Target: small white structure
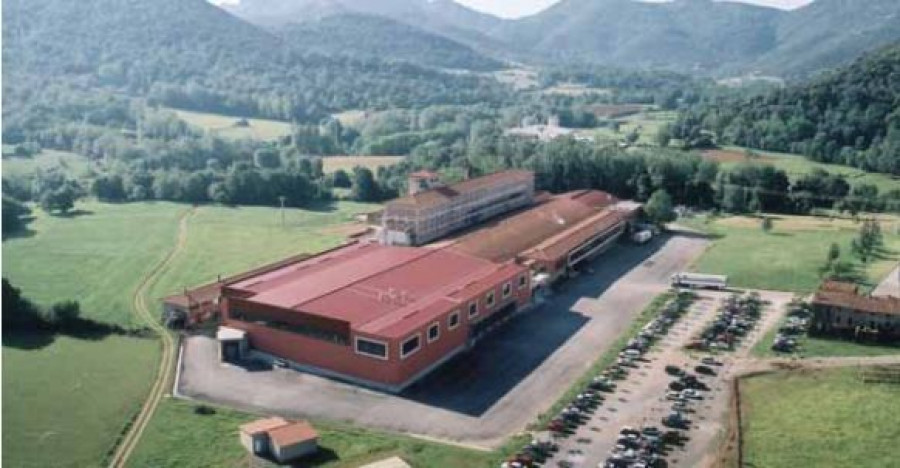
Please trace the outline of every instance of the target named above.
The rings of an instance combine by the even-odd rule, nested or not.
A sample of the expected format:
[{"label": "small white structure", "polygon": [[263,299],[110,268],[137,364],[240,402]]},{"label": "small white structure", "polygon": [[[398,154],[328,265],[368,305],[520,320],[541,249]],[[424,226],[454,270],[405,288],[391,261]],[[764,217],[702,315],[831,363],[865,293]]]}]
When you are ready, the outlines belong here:
[{"label": "small white structure", "polygon": [[727,288],[728,277],[725,275],[715,275],[692,273],[683,272],[672,275],[671,280],[672,287],[702,288],[723,290]]},{"label": "small white structure", "polygon": [[359,468],[411,468],[411,466],[399,457],[395,456],[389,458],[368,464],[362,466]]},{"label": "small white structure", "polygon": [[653,237],[653,233],[649,230],[640,230],[642,231],[635,232],[632,236],[632,241],[638,244],[644,244],[650,241]]},{"label": "small white structure", "polygon": [[216,338],[219,343],[219,358],[221,362],[233,362],[241,360],[247,354],[248,348],[248,344],[245,331],[234,328],[224,326],[220,326],[217,331]]},{"label": "small white structure", "polygon": [[254,455],[273,459],[280,463],[284,463],[314,453],[318,451],[318,433],[305,421],[290,422],[280,417],[273,417],[259,420],[240,426],[240,440],[243,446]]}]

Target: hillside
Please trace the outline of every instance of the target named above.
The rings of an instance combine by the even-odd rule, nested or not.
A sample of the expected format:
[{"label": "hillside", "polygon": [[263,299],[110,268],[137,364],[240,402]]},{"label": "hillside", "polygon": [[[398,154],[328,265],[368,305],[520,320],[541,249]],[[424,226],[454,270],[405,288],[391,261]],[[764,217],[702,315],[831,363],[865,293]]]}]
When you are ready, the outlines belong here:
[{"label": "hillside", "polygon": [[862,2],[851,0],[818,0],[806,6],[783,16],[778,25],[776,48],[763,55],[754,65],[757,69],[769,72],[789,70],[796,74],[804,74],[844,64],[867,51],[900,39],[900,2],[893,0],[869,0]]},{"label": "hillside", "polygon": [[682,0],[672,3],[654,4],[623,0],[565,0],[537,15],[507,23],[494,31],[495,36],[539,56],[555,60],[584,61],[621,66],[690,69],[707,71],[724,62],[744,62],[774,47],[777,20],[783,13],[777,10],[732,3],[721,3],[704,0]]},{"label": "hillside", "polygon": [[202,0],[89,0],[77,3],[64,0],[12,0],[4,3],[3,28],[4,134],[11,124],[34,128],[49,120],[76,121],[87,119],[100,125],[121,124],[120,111],[101,111],[97,109],[127,97],[143,97],[152,102],[178,108],[301,121],[316,120],[336,110],[449,102],[460,103],[482,101],[497,91],[495,83],[469,76],[450,75],[401,63],[394,64],[381,60],[338,57],[304,53],[276,36],[247,23]]},{"label": "hillside", "polygon": [[900,175],[900,49],[900,43],[861,57],[850,65],[803,83],[749,98],[728,98],[702,103],[687,110],[672,127],[678,138],[689,139],[703,130],[714,131],[720,142],[768,150],[803,154],[816,161],[849,165],[865,170]]},{"label": "hillside", "polygon": [[276,31],[289,44],[307,51],[333,56],[343,56],[370,59],[400,60],[432,67],[486,71],[500,69],[503,63],[480,54],[469,47],[445,37],[381,16],[352,13],[342,13],[297,24],[286,25]]},{"label": "hillside", "polygon": [[236,16],[252,23],[268,28],[277,28],[288,24],[320,20],[331,16],[349,14],[360,14],[384,17],[409,25],[421,30],[440,35],[458,42],[484,50],[501,51],[506,47],[486,33],[504,21],[488,14],[480,13],[459,4],[452,0],[243,0],[237,4],[226,4],[222,7]]}]

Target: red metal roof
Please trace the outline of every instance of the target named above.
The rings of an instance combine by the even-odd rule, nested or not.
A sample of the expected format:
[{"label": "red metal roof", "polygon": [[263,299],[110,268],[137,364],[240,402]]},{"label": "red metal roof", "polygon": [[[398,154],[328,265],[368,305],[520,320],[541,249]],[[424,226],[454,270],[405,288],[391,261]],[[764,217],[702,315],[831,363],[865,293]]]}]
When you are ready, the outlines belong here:
[{"label": "red metal roof", "polygon": [[550,199],[533,207],[513,214],[496,222],[488,223],[476,230],[459,238],[458,242],[448,247],[449,250],[476,256],[494,261],[506,261],[512,259],[553,239],[569,234],[584,221],[601,213],[609,212],[608,208],[619,200],[604,191],[582,190],[554,196]]},{"label": "red metal roof", "polygon": [[858,294],[858,287],[851,283],[835,281],[826,281],[816,293],[812,299],[813,304],[845,308],[863,312],[893,315],[900,314],[900,298],[889,296],[866,296]]},{"label": "red metal roof", "polygon": [[456,252],[422,248],[389,246],[373,243],[361,243],[338,249],[267,272],[230,285],[229,289],[247,296],[246,300],[284,309],[291,309],[347,322],[356,330],[376,334],[401,334],[416,327],[423,320],[432,320],[437,313],[446,311],[459,300],[455,295],[460,290],[491,278],[500,271],[508,271],[510,267]]}]

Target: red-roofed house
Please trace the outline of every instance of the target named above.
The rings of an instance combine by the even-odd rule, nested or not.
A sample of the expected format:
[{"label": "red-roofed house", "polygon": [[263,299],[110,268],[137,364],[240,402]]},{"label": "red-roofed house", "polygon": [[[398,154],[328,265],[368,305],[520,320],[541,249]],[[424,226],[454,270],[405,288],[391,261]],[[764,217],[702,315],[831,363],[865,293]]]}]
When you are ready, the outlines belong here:
[{"label": "red-roofed house", "polygon": [[305,421],[288,421],[280,417],[273,417],[257,420],[240,426],[240,440],[247,450],[257,456],[270,457],[279,462],[283,463],[315,453],[318,449],[318,435],[314,428]]},{"label": "red-roofed house", "polygon": [[531,299],[527,268],[511,262],[497,263],[461,253],[444,250],[381,245],[376,243],[357,243],[243,278],[224,287],[221,300],[224,325],[246,331],[251,348],[291,361],[296,367],[390,391],[399,391],[473,343],[489,325],[512,314]]}]

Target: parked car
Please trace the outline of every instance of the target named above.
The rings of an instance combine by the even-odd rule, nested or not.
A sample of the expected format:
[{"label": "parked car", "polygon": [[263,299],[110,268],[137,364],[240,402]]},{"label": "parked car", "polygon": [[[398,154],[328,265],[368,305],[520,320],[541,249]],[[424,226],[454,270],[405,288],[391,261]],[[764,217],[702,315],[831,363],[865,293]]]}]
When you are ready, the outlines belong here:
[{"label": "parked car", "polygon": [[699,365],[694,368],[694,370],[699,374],[713,376],[717,375],[716,371],[710,367],[705,365]]},{"label": "parked car", "polygon": [[665,368],[665,372],[670,375],[681,377],[685,374],[685,371],[681,368],[677,366],[671,365],[667,365]]},{"label": "parked car", "polygon": [[701,362],[706,365],[713,366],[722,366],[723,364],[722,362],[718,361],[714,358],[711,356],[706,356],[701,359]]}]

